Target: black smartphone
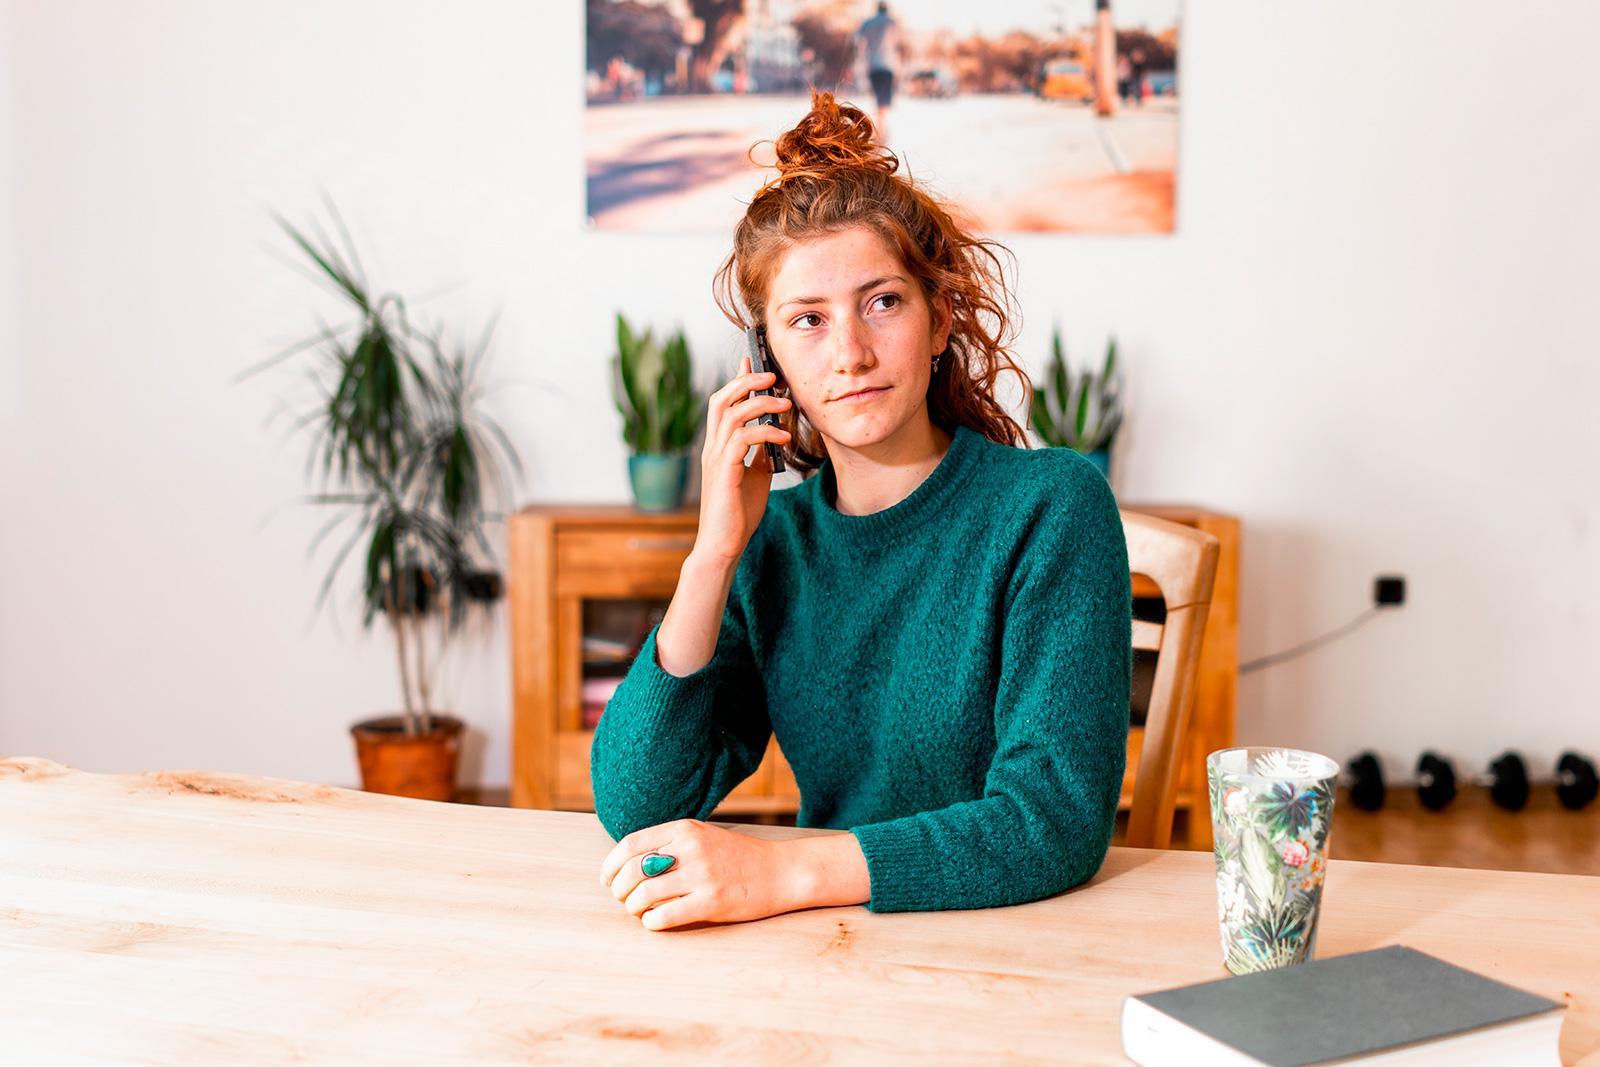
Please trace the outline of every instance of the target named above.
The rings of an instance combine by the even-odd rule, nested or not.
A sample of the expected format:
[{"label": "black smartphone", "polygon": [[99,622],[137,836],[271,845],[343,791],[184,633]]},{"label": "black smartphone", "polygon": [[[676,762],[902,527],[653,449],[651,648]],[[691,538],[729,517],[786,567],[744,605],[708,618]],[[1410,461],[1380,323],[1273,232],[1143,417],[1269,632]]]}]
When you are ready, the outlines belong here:
[{"label": "black smartphone", "polygon": [[[775,383],[782,380],[782,374],[767,343],[765,328],[760,325],[746,329],[746,334],[752,373],[772,372],[775,376]],[[782,473],[785,469],[780,447],[777,443],[769,441],[764,443],[774,473]],[[777,413],[766,412],[757,417],[757,423],[773,426],[780,426]],[[760,395],[774,395],[773,387],[755,391]]]}]

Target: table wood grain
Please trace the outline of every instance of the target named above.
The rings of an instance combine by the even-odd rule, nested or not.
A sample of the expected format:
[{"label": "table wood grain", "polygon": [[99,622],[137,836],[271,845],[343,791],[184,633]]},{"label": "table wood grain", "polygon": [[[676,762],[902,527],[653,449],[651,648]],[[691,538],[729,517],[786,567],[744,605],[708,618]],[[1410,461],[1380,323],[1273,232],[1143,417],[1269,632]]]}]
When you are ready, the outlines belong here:
[{"label": "table wood grain", "polygon": [[[1125,995],[1221,977],[1213,867],[1208,853],[1115,848],[1090,884],[1040,902],[997,910],[872,914],[860,906],[810,909],[751,923],[645,930],[598,882],[599,863],[613,845],[593,814],[475,807],[393,797],[281,779],[193,771],[103,776],[32,757],[0,761],[0,1028],[8,1062],[337,1063],[1122,1063],[1118,1018]],[[1566,1003],[1560,1049],[1564,1064],[1600,1065],[1600,878],[1330,861],[1317,951],[1327,957],[1399,942]],[[832,831],[724,823],[740,832],[778,839]]]}]

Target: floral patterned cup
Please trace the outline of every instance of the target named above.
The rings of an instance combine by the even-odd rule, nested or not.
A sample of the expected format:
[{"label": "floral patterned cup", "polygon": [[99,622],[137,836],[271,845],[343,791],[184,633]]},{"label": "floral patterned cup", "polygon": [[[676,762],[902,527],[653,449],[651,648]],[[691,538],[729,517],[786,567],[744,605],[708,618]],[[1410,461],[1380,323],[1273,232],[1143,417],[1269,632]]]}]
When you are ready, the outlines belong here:
[{"label": "floral patterned cup", "polygon": [[1286,748],[1235,748],[1213,752],[1206,758],[1213,826],[1223,961],[1228,972],[1242,974],[1301,963],[1313,958],[1338,763],[1323,755]]}]

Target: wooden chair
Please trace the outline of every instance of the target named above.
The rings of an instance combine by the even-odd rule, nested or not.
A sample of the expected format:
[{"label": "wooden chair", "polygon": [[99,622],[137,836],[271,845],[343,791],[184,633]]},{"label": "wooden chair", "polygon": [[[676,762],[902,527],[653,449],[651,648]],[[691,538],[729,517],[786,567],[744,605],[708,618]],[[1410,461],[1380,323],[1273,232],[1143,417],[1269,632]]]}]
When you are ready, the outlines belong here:
[{"label": "wooden chair", "polygon": [[[1131,573],[1148,577],[1159,587],[1167,610],[1163,624],[1134,620],[1132,630],[1133,648],[1157,654],[1156,670],[1137,760],[1125,845],[1132,847],[1163,848],[1170,847],[1177,786],[1187,726],[1196,688],[1200,648],[1215,581],[1220,545],[1216,536],[1181,524],[1123,510],[1122,515]],[[1209,818],[1209,813],[1197,802],[1189,818]],[[1201,796],[1209,795],[1202,782]]]}]

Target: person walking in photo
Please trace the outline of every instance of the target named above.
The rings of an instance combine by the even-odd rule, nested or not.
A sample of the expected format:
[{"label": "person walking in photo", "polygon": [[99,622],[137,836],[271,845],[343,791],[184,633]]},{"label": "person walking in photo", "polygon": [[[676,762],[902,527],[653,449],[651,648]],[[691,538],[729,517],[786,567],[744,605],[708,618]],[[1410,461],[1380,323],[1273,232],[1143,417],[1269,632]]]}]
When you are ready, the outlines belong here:
[{"label": "person walking in photo", "polygon": [[1130,89],[1131,101],[1134,105],[1142,106],[1144,99],[1144,77],[1148,64],[1146,53],[1140,48],[1133,48],[1130,54]]},{"label": "person walking in photo", "polygon": [[881,143],[887,145],[889,137],[888,128],[888,113],[893,100],[899,70],[908,51],[899,22],[889,14],[887,2],[880,0],[876,14],[863,21],[853,36],[858,48],[864,50],[868,75],[876,103],[874,121]]}]

